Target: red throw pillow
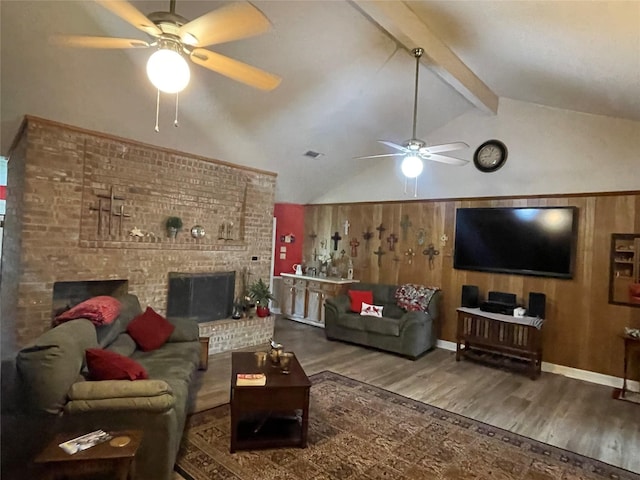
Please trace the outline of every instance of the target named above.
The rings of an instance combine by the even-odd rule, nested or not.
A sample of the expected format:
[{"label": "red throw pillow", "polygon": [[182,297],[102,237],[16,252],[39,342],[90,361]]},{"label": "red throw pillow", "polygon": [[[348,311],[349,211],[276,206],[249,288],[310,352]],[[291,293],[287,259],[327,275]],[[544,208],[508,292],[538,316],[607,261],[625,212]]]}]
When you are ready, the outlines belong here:
[{"label": "red throw pillow", "polygon": [[154,311],[151,307],[147,307],[145,311],[133,319],[129,324],[127,328],[127,332],[134,340],[141,350],[146,351],[154,350],[162,346],[168,339],[176,327],[163,317]]},{"label": "red throw pillow", "polygon": [[369,304],[373,304],[373,292],[369,291],[349,290],[348,293],[351,303],[350,307],[352,312],[360,313],[362,308],[362,303],[364,302]]},{"label": "red throw pillow", "polygon": [[147,379],[148,375],[145,369],[139,363],[132,359],[111,351],[96,348],[86,349],[86,361],[91,380],[130,380]]},{"label": "red throw pillow", "polygon": [[81,318],[86,318],[96,325],[103,325],[112,323],[120,314],[121,304],[117,299],[109,296],[95,296],[79,304],[57,316],[54,323],[57,325],[66,321]]}]

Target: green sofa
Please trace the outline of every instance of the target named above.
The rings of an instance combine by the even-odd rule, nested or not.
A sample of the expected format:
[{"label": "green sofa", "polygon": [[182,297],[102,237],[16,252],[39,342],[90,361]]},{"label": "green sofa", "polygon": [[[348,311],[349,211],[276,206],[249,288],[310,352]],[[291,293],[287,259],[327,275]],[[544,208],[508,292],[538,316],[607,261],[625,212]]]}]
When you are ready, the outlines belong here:
[{"label": "green sofa", "polygon": [[[156,350],[144,352],[136,348],[135,341],[125,332],[129,321],[142,312],[136,295],[119,297],[123,307],[118,318],[110,325],[96,327],[87,319],[71,320],[46,332],[17,354],[16,364],[24,408],[38,416],[39,439],[44,441],[45,431],[50,439],[55,432],[84,433],[99,429],[110,431],[129,429],[143,430],[144,436],[136,457],[136,480],[170,480],[181,439],[189,406],[189,388],[199,363],[200,347],[197,324],[193,321],[170,319],[176,327],[168,341]],[[85,350],[99,346],[130,357],[140,363],[147,371],[150,379],[132,381],[126,380],[86,381]]]},{"label": "green sofa", "polygon": [[327,299],[325,303],[325,336],[331,340],[339,340],[379,349],[399,354],[415,360],[419,356],[434,347],[437,341],[435,327],[441,295],[440,289],[434,292],[426,311],[407,311],[397,305],[395,295],[398,286],[376,284],[358,283],[350,286],[350,290],[372,290],[374,304],[383,306],[383,317],[363,316],[350,310],[350,297],[346,294]]}]

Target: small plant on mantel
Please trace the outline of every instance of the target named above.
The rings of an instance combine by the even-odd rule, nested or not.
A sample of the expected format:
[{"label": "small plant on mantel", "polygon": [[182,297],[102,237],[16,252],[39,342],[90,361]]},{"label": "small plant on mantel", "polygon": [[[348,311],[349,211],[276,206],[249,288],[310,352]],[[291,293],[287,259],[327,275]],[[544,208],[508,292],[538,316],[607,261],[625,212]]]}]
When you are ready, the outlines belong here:
[{"label": "small plant on mantel", "polygon": [[166,219],[166,225],[168,236],[172,238],[175,238],[178,232],[182,228],[183,224],[181,217],[171,216]]},{"label": "small plant on mantel", "polygon": [[250,286],[248,291],[249,295],[256,303],[256,312],[259,317],[265,317],[270,314],[268,304],[270,300],[275,300],[269,289],[269,286],[260,278]]}]

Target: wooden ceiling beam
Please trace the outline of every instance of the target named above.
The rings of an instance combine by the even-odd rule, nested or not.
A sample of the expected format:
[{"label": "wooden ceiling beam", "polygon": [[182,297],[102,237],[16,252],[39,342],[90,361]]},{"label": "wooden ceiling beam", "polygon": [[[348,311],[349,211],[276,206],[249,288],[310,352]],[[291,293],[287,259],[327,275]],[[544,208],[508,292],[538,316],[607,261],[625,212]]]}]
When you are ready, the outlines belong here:
[{"label": "wooden ceiling beam", "polygon": [[466,66],[454,52],[437,37],[429,29],[420,19],[403,1],[386,1],[352,0],[355,5],[368,17],[394,38],[409,51],[419,47],[424,49],[424,54],[420,60],[427,65],[446,82],[477,108],[487,113],[496,114],[499,100],[498,96],[476,76],[474,72]]}]

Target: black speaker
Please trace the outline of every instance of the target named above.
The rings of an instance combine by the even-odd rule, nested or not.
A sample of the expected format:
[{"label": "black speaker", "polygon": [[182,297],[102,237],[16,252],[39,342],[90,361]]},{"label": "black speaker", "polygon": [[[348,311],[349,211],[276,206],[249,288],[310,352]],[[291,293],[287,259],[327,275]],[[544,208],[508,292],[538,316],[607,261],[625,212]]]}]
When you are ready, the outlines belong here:
[{"label": "black speaker", "polygon": [[471,285],[462,285],[462,291],[461,306],[464,307],[474,308],[478,308],[479,304],[479,290],[477,286]]},{"label": "black speaker", "polygon": [[502,292],[497,292],[493,291],[488,293],[488,302],[495,302],[512,305],[516,305],[516,295],[514,294]]},{"label": "black speaker", "polygon": [[546,295],[542,293],[530,292],[529,296],[527,316],[538,317],[542,319],[546,318],[545,317],[546,303]]}]

